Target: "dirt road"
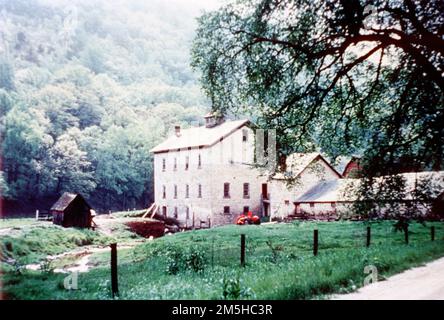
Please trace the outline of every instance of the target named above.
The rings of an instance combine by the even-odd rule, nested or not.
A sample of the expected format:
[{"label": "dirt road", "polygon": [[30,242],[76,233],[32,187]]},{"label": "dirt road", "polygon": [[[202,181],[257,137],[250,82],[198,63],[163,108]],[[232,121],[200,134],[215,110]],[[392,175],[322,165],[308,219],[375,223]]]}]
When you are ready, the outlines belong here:
[{"label": "dirt road", "polygon": [[429,263],[424,266],[411,269],[391,277],[384,281],[377,282],[364,287],[353,293],[342,295],[335,295],[331,299],[342,300],[429,300],[444,300],[444,257]]}]

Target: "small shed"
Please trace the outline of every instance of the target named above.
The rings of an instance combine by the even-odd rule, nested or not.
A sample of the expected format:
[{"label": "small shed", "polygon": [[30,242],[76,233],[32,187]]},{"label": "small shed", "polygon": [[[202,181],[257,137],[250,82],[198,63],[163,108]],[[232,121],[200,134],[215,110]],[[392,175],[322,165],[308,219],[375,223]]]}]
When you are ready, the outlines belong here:
[{"label": "small shed", "polygon": [[92,221],[91,207],[81,195],[72,193],[65,192],[50,209],[50,213],[53,217],[53,223],[65,227],[69,227],[90,228]]}]

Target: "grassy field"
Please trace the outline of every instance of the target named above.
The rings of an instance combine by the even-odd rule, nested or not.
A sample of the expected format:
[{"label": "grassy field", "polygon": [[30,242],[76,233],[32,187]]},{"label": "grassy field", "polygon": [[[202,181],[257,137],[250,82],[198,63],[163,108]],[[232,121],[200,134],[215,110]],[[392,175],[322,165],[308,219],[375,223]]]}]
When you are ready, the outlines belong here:
[{"label": "grassy field", "polygon": [[[410,229],[410,243],[405,245],[403,233],[393,232],[393,222],[385,221],[372,223],[372,244],[370,248],[365,247],[366,224],[361,222],[298,222],[286,224],[270,224],[258,226],[227,226],[206,230],[180,233],[150,241],[131,249],[119,250],[119,286],[121,299],[318,299],[332,293],[352,291],[361,286],[365,277],[364,266],[376,265],[381,280],[390,275],[437,258],[444,255],[444,223],[411,224]],[[50,269],[43,272],[24,270],[6,272],[3,276],[4,294],[11,299],[110,299],[110,285],[109,252],[93,254],[90,261],[97,267],[79,275],[79,290],[68,291],[63,288],[63,280],[66,275],[53,273]],[[243,269],[239,264],[241,232],[246,234],[246,265]],[[313,231],[316,227],[319,231],[319,254],[315,258],[312,253]],[[436,226],[436,241],[430,241],[430,225]]]},{"label": "grassy field", "polygon": [[67,229],[54,225],[49,222],[38,222],[31,219],[12,219],[0,221],[0,256],[3,268],[9,267],[4,261],[12,261],[18,266],[26,264],[37,263],[50,255],[60,254],[69,250],[84,246],[95,245],[106,245],[112,239],[90,230],[84,230],[71,228]]}]

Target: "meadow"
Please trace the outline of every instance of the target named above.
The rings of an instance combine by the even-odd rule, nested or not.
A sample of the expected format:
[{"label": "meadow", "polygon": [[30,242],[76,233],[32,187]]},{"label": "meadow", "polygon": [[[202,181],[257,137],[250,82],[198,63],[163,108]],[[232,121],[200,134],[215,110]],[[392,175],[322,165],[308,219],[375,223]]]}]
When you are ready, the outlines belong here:
[{"label": "meadow", "polygon": [[[237,226],[233,225],[174,234],[143,243],[132,248],[118,250],[119,299],[323,299],[334,293],[352,292],[362,285],[368,275],[364,273],[365,266],[372,265],[377,268],[379,280],[384,280],[388,276],[435,259],[444,256],[444,224],[437,222],[423,224],[411,223],[409,230],[410,242],[406,245],[403,233],[394,231],[393,221],[363,222],[340,221],[336,222],[302,222],[267,224],[256,226]],[[109,251],[92,255],[90,260],[94,267],[88,272],[79,274],[79,289],[69,291],[62,286],[66,274],[55,274],[50,266],[41,271],[26,270],[22,268],[7,269],[2,276],[3,284],[3,293],[7,299],[111,299],[110,282]],[[240,264],[240,234],[246,234],[246,263],[243,268]],[[313,229],[319,230],[319,254],[313,257]],[[372,238],[370,247],[366,247],[366,226],[371,225]],[[91,241],[101,243],[113,240],[96,235]],[[431,242],[430,229],[432,225],[436,227],[436,240]],[[77,230],[60,230],[59,232],[85,232]],[[2,251],[6,250],[2,239]]]}]

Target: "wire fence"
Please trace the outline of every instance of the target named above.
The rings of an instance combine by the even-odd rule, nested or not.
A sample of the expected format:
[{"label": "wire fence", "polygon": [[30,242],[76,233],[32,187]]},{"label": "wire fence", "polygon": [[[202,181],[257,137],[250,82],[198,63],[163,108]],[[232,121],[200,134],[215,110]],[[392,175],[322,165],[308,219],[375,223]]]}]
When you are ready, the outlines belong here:
[{"label": "wire fence", "polygon": [[[252,262],[274,262],[283,257],[291,258],[326,254],[333,251],[355,249],[370,248],[382,246],[414,245],[442,239],[444,238],[444,226],[440,224],[427,226],[419,225],[405,229],[394,231],[394,227],[385,225],[367,226],[361,224],[359,227],[349,226],[345,228],[333,228],[323,225],[318,228],[299,228],[295,226],[291,233],[287,230],[284,235],[277,232],[266,234],[256,233],[254,229],[249,227],[243,232],[242,227],[239,228],[239,234],[225,237],[219,235],[206,237],[188,245],[201,253],[210,267],[233,267],[242,266],[242,256],[246,265]],[[245,235],[245,245],[242,246],[241,236]]]},{"label": "wire fence", "polygon": [[[444,239],[444,224],[423,225],[401,228],[395,233],[393,226],[385,224],[366,225],[361,224],[357,227],[353,225],[347,225],[343,228],[331,228],[327,225],[321,224],[316,228],[308,227],[300,228],[296,225],[281,233],[276,229],[271,229],[265,234],[258,232],[252,228],[248,227],[244,230],[240,226],[238,234],[222,234],[213,235],[208,231],[201,237],[196,237],[185,246],[164,245],[159,247],[157,251],[146,253],[146,259],[150,259],[149,269],[161,269],[175,275],[183,266],[197,272],[201,268],[209,269],[228,268],[232,269],[245,267],[264,262],[278,263],[283,260],[304,258],[323,255],[344,250],[364,250],[368,248],[389,247],[409,245],[418,245],[428,242]],[[118,263],[111,263],[113,294],[118,294],[117,275]],[[117,256],[117,249],[111,253]],[[110,261],[116,261],[113,256]]]}]

